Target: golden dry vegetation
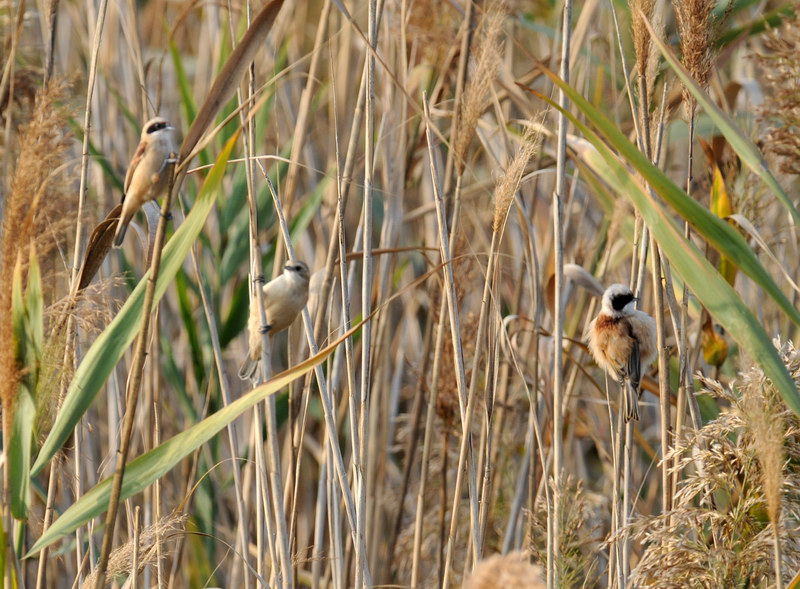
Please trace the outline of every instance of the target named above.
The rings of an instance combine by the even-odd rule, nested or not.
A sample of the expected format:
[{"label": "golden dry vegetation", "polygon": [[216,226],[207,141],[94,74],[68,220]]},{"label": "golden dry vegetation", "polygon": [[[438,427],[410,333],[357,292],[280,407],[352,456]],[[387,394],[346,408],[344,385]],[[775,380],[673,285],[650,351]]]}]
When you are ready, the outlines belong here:
[{"label": "golden dry vegetation", "polygon": [[[779,588],[800,586],[800,351],[797,173],[800,169],[800,22],[796,3],[694,0],[613,2],[336,0],[252,2],[7,0],[1,4],[0,392],[2,415],[1,588],[190,587],[315,587]],[[623,422],[619,386],[597,367],[586,348],[585,332],[605,285],[630,284],[657,323],[659,356],[643,377],[640,421]],[[137,215],[121,249],[111,249],[125,174],[145,121],[159,113],[182,133],[177,173],[156,207]],[[251,306],[264,303],[255,285],[279,275],[288,259],[304,260],[313,271],[307,308],[288,331],[269,337]],[[250,341],[262,341],[266,362],[253,383],[237,377]]]}]

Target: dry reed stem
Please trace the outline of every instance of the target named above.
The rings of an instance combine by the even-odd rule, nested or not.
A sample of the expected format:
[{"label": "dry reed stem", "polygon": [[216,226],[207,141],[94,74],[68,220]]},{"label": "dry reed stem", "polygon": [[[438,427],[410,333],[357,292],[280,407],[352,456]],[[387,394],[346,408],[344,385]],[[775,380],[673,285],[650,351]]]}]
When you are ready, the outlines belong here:
[{"label": "dry reed stem", "polygon": [[[563,386],[563,339],[564,317],[563,299],[564,279],[564,237],[563,233],[564,217],[563,207],[566,196],[566,148],[568,125],[564,111],[569,107],[565,91],[559,90],[558,103],[562,110],[558,115],[558,132],[556,148],[556,182],[551,201],[554,273],[553,343],[552,420],[552,454],[553,503],[548,519],[547,583],[550,588],[559,586],[562,579],[557,563],[561,557],[562,531],[561,527],[563,503],[562,487],[565,473],[564,469],[563,432],[564,423],[563,406],[564,393]],[[570,84],[570,69],[569,58],[571,51],[573,0],[565,0],[562,14],[560,64],[559,74],[564,83]]]}]

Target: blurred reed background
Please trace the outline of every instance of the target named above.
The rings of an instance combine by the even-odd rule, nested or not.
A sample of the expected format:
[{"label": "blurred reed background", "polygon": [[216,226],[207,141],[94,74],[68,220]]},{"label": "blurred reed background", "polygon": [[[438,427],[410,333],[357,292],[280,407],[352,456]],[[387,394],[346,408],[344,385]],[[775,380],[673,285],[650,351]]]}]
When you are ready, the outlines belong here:
[{"label": "blurred reed background", "polygon": [[[323,1],[272,3],[2,1],[1,129],[0,394],[2,401],[2,587],[460,587],[484,558],[469,587],[799,587],[798,502],[800,355],[791,343],[800,325],[796,190],[800,141],[800,26],[795,3],[697,0],[610,2]],[[622,423],[618,386],[595,366],[584,343],[586,323],[598,312],[598,289],[616,282],[631,284],[659,324],[660,357],[645,378],[641,421]],[[138,215],[122,249],[109,251],[101,243],[144,121],[158,113],[186,136],[169,221]],[[277,276],[289,256],[306,262],[313,273],[306,315],[270,344],[272,379],[253,388],[236,376],[247,349],[252,279]],[[120,458],[127,468],[113,533],[105,522]],[[159,221],[167,232],[156,283],[147,281]]]}]

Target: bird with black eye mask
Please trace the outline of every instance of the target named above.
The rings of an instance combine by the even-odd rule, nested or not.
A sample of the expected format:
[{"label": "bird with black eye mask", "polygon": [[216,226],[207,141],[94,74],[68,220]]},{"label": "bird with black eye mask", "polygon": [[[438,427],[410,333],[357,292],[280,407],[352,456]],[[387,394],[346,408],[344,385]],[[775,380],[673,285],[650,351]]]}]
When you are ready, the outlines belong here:
[{"label": "bird with black eye mask", "polygon": [[654,319],[646,313],[635,308],[636,298],[630,288],[622,284],[615,284],[607,288],[602,297],[601,310],[588,326],[588,347],[597,364],[619,383],[623,390],[624,416],[626,422],[639,419],[638,399],[640,394],[641,377],[656,357],[656,325]]},{"label": "bird with black eye mask", "polygon": [[158,199],[168,188],[177,158],[178,147],[175,128],[163,117],[155,117],[147,122],[143,127],[139,143],[127,171],[125,179],[121,213],[114,239],[114,247],[120,247],[124,239],[128,226],[136,212],[148,201]]}]

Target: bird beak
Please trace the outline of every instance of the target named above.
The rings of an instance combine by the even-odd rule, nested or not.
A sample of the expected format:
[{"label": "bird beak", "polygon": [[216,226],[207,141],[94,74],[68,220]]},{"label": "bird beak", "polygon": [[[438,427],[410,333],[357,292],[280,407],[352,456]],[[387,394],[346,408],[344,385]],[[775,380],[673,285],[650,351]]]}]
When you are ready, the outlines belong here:
[{"label": "bird beak", "polygon": [[632,300],[637,302],[641,300],[640,299],[639,297],[633,297],[633,299]]}]

